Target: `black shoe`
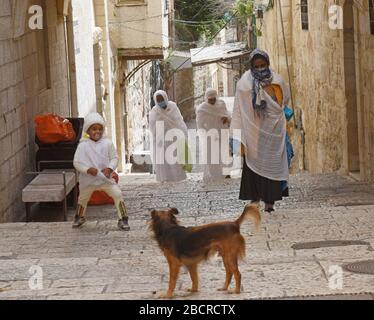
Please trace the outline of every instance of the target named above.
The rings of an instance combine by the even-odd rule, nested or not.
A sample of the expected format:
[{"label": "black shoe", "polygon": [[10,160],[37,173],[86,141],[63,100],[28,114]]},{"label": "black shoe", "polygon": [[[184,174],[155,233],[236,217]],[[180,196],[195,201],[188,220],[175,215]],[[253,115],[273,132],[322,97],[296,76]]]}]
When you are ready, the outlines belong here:
[{"label": "black shoe", "polygon": [[271,208],[267,208],[269,209],[265,209],[265,212],[271,213],[275,211],[275,209]]},{"label": "black shoe", "polygon": [[128,224],[128,219],[127,217],[125,218],[120,219],[122,220],[118,220],[118,228],[123,231],[128,231],[130,230],[130,226]]},{"label": "black shoe", "polygon": [[82,226],[86,221],[86,218],[84,217],[80,217],[79,215],[75,215],[74,220],[72,226],[72,228],[78,228]]}]

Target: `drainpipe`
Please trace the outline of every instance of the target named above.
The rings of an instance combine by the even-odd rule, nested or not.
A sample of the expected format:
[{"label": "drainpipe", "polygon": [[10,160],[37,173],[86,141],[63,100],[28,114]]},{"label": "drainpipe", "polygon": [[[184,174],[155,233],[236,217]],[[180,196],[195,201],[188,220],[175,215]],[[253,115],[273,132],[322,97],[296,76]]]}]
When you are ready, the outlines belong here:
[{"label": "drainpipe", "polygon": [[72,90],[71,86],[70,67],[69,51],[68,49],[69,47],[67,33],[67,16],[65,15],[63,16],[64,24],[64,31],[65,51],[66,65],[67,79],[68,97],[69,113],[69,117],[72,117],[72,101],[71,94]]}]

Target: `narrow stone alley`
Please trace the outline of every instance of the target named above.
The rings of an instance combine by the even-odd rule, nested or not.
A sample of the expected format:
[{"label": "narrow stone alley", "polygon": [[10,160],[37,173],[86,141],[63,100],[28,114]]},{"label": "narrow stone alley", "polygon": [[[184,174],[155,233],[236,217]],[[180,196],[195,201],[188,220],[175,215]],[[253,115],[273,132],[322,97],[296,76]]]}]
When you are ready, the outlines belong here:
[{"label": "narrow stone alley", "polygon": [[[184,225],[194,226],[215,221],[234,219],[241,213],[244,203],[238,199],[240,179],[228,179],[221,183],[207,186],[201,182],[201,173],[192,173],[185,182],[169,184],[156,184],[152,175],[121,175],[121,186],[130,214],[132,231],[125,233],[117,230],[116,212],[112,206],[90,207],[88,213],[88,221],[81,230],[72,230],[71,225],[73,211],[69,212],[69,222],[17,223],[0,225],[0,299],[156,299],[159,292],[166,290],[168,279],[168,267],[147,226],[149,208],[171,206],[180,209],[179,221]],[[324,297],[344,299],[355,298],[374,299],[374,276],[369,274],[358,274],[344,271],[341,286],[334,286],[332,279],[337,266],[352,262],[374,259],[374,189],[367,184],[334,174],[315,175],[305,174],[291,175],[291,197],[278,205],[274,214],[262,214],[262,226],[259,233],[253,235],[251,223],[247,222],[242,225],[242,233],[246,239],[246,258],[239,264],[242,275],[242,293],[238,295],[228,295],[215,290],[223,284],[225,273],[220,258],[216,257],[200,266],[200,292],[190,296],[184,291],[191,285],[187,271],[183,270],[177,285],[176,299],[276,299]],[[309,241],[342,240],[354,241],[343,246],[321,247],[306,250],[294,245]],[[32,272],[31,266],[41,266],[42,289],[31,291]],[[57,207],[44,220],[61,221],[60,211]],[[37,222],[44,219],[40,214],[33,217]]]}]

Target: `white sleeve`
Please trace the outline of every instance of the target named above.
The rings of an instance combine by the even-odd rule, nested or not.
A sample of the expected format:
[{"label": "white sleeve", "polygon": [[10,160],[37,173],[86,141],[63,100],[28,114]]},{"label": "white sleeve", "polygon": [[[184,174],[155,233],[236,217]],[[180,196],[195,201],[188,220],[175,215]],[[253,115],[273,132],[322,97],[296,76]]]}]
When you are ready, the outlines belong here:
[{"label": "white sleeve", "polygon": [[75,168],[78,172],[87,174],[89,167],[85,165],[81,160],[80,162],[82,150],[82,144],[79,144],[75,153],[74,157],[73,164]]},{"label": "white sleeve", "polygon": [[241,129],[242,127],[241,119],[241,115],[239,99],[238,94],[235,98],[233,111],[231,124],[230,129],[230,130],[237,129]]},{"label": "white sleeve", "polygon": [[185,123],[182,115],[178,106],[175,104],[174,110],[175,112],[176,121],[179,127],[185,134],[187,137],[188,129],[186,123]]},{"label": "white sleeve", "polygon": [[201,113],[204,113],[200,111],[200,106],[199,106],[196,112],[196,118],[197,128],[200,129],[206,129],[205,122],[204,124],[203,118],[203,114]]},{"label": "white sleeve", "polygon": [[222,100],[222,107],[224,116],[230,119],[231,121],[231,115],[227,108],[227,107],[226,103]]}]

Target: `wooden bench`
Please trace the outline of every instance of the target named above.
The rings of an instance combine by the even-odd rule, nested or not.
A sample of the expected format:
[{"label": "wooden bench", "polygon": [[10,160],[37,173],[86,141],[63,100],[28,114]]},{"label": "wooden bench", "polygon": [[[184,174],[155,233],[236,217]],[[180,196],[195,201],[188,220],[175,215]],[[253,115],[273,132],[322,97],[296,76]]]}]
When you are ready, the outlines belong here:
[{"label": "wooden bench", "polygon": [[76,172],[67,170],[59,170],[51,169],[49,170],[45,170],[41,172],[28,172],[27,174],[38,175],[22,190],[22,201],[25,202],[26,208],[26,222],[29,222],[30,213],[32,204],[43,202],[62,202],[63,206],[64,220],[67,221],[67,197],[74,188],[75,203],[74,204],[76,207],[77,197],[77,188],[75,188],[77,184],[77,176]]}]

